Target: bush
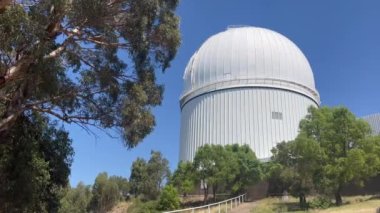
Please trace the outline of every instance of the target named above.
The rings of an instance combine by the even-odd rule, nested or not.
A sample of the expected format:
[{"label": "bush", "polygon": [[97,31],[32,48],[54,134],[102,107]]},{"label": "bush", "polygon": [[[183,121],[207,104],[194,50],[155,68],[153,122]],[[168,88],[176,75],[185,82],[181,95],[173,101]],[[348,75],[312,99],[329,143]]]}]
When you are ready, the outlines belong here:
[{"label": "bush", "polygon": [[127,210],[128,213],[157,213],[159,212],[157,209],[158,204],[157,201],[153,201],[143,202],[142,201],[138,199],[134,199],[132,202],[132,204]]},{"label": "bush", "polygon": [[333,204],[329,198],[322,196],[315,198],[309,203],[309,207],[313,209],[326,209],[332,206]]},{"label": "bush", "polygon": [[158,209],[161,210],[174,210],[179,208],[180,206],[180,200],[176,188],[171,185],[167,185],[163,190],[158,203]]}]

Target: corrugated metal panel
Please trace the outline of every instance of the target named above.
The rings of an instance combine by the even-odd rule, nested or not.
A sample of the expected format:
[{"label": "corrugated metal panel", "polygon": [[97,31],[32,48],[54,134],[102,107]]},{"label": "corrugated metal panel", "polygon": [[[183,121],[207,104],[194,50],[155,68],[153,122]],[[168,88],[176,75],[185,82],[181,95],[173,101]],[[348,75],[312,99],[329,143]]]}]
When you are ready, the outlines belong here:
[{"label": "corrugated metal panel", "polygon": [[180,160],[193,160],[197,147],[207,144],[249,144],[261,160],[270,157],[270,149],[279,142],[293,140],[298,133],[299,122],[307,113],[307,109],[310,105],[319,106],[319,95],[315,87],[313,73],[306,58],[298,47],[288,39],[280,34],[267,29],[252,27],[245,27],[241,28],[233,28],[209,38],[190,59],[184,74],[184,92],[180,101],[182,115],[181,119]]},{"label": "corrugated metal panel", "polygon": [[375,135],[380,135],[380,113],[376,113],[378,114],[375,114],[363,117],[363,119],[367,121],[370,125],[372,129],[372,133]]},{"label": "corrugated metal panel", "polygon": [[[182,108],[181,123],[181,135],[180,160],[192,160],[195,154],[197,147],[207,144],[220,144],[224,145],[237,143],[242,144],[249,144],[252,149],[261,160],[271,156],[270,150],[279,142],[284,141],[288,141],[294,139],[298,133],[298,123],[307,113],[308,107],[312,105],[317,107],[316,103],[309,98],[293,92],[275,89],[257,88],[238,88],[234,89],[213,92],[202,95],[193,99]],[[278,112],[282,113],[282,120],[272,119],[272,112]]]}]

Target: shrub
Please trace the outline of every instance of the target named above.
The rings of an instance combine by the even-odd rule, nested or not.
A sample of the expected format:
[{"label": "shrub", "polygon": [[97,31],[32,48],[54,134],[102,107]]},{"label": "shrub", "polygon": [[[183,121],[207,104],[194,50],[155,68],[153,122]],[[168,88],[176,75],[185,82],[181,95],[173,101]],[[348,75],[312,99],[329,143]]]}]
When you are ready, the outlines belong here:
[{"label": "shrub", "polygon": [[127,212],[130,213],[158,213],[159,211],[157,209],[158,204],[157,201],[153,201],[143,202],[142,201],[138,199],[134,199],[132,202],[132,205],[128,207]]},{"label": "shrub", "polygon": [[327,197],[321,196],[320,196],[316,198],[315,198],[309,203],[309,207],[313,209],[326,209],[332,206],[334,204],[330,201],[332,200]]},{"label": "shrub", "polygon": [[167,185],[163,190],[158,203],[158,209],[161,210],[174,210],[179,208],[180,206],[180,200],[176,188],[171,185]]}]

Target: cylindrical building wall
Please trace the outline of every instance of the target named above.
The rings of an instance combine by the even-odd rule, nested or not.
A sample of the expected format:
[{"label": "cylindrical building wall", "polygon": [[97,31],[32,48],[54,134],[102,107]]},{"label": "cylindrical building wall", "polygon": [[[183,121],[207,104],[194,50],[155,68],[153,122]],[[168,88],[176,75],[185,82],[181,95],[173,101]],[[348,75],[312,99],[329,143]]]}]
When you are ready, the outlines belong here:
[{"label": "cylindrical building wall", "polygon": [[318,106],[312,99],[304,95],[290,91],[272,88],[248,88],[234,88],[216,91],[204,94],[194,98],[183,105],[181,117],[180,160],[187,161],[191,161],[194,157],[197,148],[206,144],[218,144],[222,145],[233,144],[248,144],[259,159],[268,159],[271,155],[271,149],[279,142],[292,140],[297,136],[298,132],[299,121],[307,114],[307,110],[309,106]]},{"label": "cylindrical building wall", "polygon": [[212,36],[203,43],[190,59],[184,73],[184,90],[180,99],[181,115],[180,160],[190,161],[194,158],[197,148],[206,144],[248,144],[255,153],[259,159],[268,159],[271,155],[271,149],[279,142],[292,140],[297,136],[299,123],[307,113],[307,109],[311,106],[318,106],[320,102],[319,94],[315,87],[314,77],[310,64],[299,48],[290,40],[281,34],[267,29],[254,27],[239,27],[237,28],[229,28],[225,31]]}]

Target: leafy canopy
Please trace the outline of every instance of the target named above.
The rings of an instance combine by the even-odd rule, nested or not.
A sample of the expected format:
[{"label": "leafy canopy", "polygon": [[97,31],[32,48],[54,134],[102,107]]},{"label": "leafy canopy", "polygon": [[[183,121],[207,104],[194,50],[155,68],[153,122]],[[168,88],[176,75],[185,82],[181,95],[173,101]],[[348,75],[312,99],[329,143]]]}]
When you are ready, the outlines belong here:
[{"label": "leafy canopy", "polygon": [[44,117],[37,114],[32,114],[27,117],[25,116],[18,118],[17,123],[12,129],[6,137],[1,138],[0,149],[0,212],[56,212],[58,208],[62,192],[67,185],[74,153],[71,145],[71,141],[68,137],[68,133],[61,129]]},{"label": "leafy canopy", "polygon": [[273,151],[273,160],[281,165],[283,170],[282,174],[287,183],[291,183],[294,192],[301,194],[305,194],[313,189],[325,194],[331,195],[335,195],[337,205],[342,204],[341,191],[343,186],[349,183],[354,182],[360,185],[364,184],[365,180],[380,173],[380,136],[370,136],[371,131],[369,125],[363,120],[356,118],[348,109],[341,107],[332,108],[324,107],[318,109],[311,107],[307,116],[300,123],[300,133],[296,140],[286,143],[280,143]]},{"label": "leafy canopy", "polygon": [[247,145],[240,146],[236,144],[224,146],[211,144],[213,145],[205,145],[199,148],[198,149],[195,155],[193,163],[193,167],[195,171],[195,179],[199,182],[201,182],[204,189],[204,199],[206,202],[208,195],[208,189],[211,188],[214,194],[214,200],[217,191],[222,189],[230,191],[235,194],[242,192],[246,189],[246,187],[260,180],[262,176],[261,166],[254,153]]},{"label": "leafy canopy", "polygon": [[176,189],[176,188],[171,185],[168,185],[163,188],[163,189],[158,202],[158,210],[174,210],[179,209],[180,205],[180,201],[178,193]]},{"label": "leafy canopy", "polygon": [[150,158],[147,163],[144,159],[139,158],[132,163],[130,179],[131,192],[136,196],[141,195],[144,200],[153,200],[157,199],[161,192],[162,187],[165,182],[170,176],[169,163],[167,159],[163,157],[161,153],[156,151],[152,151]]},{"label": "leafy canopy", "polygon": [[136,146],[141,139],[153,130],[155,123],[151,108],[160,104],[162,99],[163,86],[156,83],[155,71],[159,69],[164,70],[169,67],[180,43],[180,37],[178,28],[179,22],[174,12],[178,4],[178,0],[64,0],[13,1],[7,0],[0,3],[0,134],[5,134],[15,123],[19,116],[28,116],[32,112],[38,112],[71,123],[75,123],[87,129],[90,125],[103,128],[113,128],[119,131],[123,137],[128,148]]}]

